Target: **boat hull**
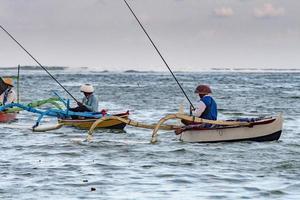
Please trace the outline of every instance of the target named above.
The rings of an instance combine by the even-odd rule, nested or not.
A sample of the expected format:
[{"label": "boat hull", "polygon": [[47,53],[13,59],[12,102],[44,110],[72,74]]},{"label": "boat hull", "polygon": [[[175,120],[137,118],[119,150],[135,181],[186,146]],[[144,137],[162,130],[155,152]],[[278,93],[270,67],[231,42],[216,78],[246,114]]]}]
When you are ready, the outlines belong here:
[{"label": "boat hull", "polygon": [[[96,118],[94,119],[59,119],[58,122],[66,126],[71,126],[76,127],[82,129],[90,129],[90,128],[96,120],[99,120]],[[110,120],[105,120],[97,125],[97,129],[101,128],[112,129],[124,129],[126,125],[127,124],[114,119],[108,119]],[[116,116],[126,119],[128,119],[129,114],[127,113],[123,113],[115,115]]]},{"label": "boat hull", "polygon": [[200,129],[195,129],[187,130],[178,135],[178,139],[185,142],[211,143],[220,142],[226,142],[249,141],[255,141],[259,142],[270,141],[278,140],[280,138],[282,131],[283,119],[281,115],[279,116],[251,123],[251,126],[230,127],[205,129],[204,128]]},{"label": "boat hull", "polygon": [[14,121],[16,120],[17,114],[16,112],[10,113],[0,112],[0,123],[5,123],[9,122]]}]

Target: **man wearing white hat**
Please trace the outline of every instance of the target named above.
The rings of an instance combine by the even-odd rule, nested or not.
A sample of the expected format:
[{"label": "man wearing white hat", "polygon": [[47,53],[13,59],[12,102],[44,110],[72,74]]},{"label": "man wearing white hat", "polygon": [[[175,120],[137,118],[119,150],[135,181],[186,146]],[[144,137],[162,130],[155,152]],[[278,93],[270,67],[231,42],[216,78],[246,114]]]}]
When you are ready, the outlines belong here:
[{"label": "man wearing white hat", "polygon": [[80,91],[84,93],[84,98],[82,99],[82,103],[77,101],[78,107],[75,108],[71,108],[70,110],[76,112],[99,112],[98,109],[98,101],[97,97],[93,94],[94,92],[94,87],[90,84],[85,84],[80,87]]}]

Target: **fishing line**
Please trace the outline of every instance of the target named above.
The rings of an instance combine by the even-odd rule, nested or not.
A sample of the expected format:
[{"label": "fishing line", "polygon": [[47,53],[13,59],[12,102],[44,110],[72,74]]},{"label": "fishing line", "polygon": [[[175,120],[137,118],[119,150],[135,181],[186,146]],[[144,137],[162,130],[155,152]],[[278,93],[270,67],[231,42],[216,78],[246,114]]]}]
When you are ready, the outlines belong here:
[{"label": "fishing line", "polygon": [[164,58],[158,49],[149,35],[146,30],[141,23],[137,17],[134,12],[131,8],[129,4],[128,4],[126,0],[124,0],[125,3],[135,18],[146,35],[155,49],[159,55],[170,72],[180,88],[182,92],[186,98],[189,102],[192,108],[195,109],[195,108],[192,103],[188,97],[186,93],[179,82],[178,81],[176,77],[172,71]]},{"label": "fishing line", "polygon": [[7,31],[4,27],[0,25],[0,28],[13,40],[30,56],[42,69],[46,71],[46,72],[52,79],[58,83],[58,85],[64,89],[67,93],[72,98],[77,102],[79,102],[63,85],[48,71],[45,67],[40,64],[40,62],[36,61],[38,60],[34,58],[20,43]]}]

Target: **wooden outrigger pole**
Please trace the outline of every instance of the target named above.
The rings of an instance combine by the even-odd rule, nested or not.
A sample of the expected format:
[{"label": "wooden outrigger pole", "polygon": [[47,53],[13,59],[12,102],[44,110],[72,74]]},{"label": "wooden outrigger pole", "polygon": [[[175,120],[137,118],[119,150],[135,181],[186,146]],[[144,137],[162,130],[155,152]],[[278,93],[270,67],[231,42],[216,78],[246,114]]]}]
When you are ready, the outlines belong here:
[{"label": "wooden outrigger pole", "polygon": [[[88,132],[87,141],[91,141],[94,130],[97,126],[97,125],[106,120],[109,120],[114,119],[127,124],[128,125],[135,127],[143,128],[148,129],[152,129],[156,128],[158,124],[148,124],[136,121],[130,119],[126,119],[116,116],[104,116],[93,123]],[[174,129],[180,128],[180,126],[174,125],[160,125],[158,129],[165,130],[176,130]]]}]

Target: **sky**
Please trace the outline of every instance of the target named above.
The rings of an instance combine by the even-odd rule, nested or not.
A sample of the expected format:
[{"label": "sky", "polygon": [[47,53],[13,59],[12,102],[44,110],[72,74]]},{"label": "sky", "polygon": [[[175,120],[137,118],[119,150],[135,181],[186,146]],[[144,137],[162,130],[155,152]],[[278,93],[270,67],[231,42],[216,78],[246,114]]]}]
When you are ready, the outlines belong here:
[{"label": "sky", "polygon": [[[196,71],[208,68],[287,68],[300,69],[300,0],[127,0],[161,52],[165,59],[173,70]],[[122,0],[0,0],[0,24],[5,28],[42,64],[48,66],[89,67],[100,70],[143,70],[166,71],[167,69],[147,38]],[[0,29],[0,67],[10,67],[19,65],[38,65],[13,42],[4,32]]]}]

